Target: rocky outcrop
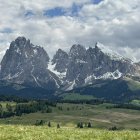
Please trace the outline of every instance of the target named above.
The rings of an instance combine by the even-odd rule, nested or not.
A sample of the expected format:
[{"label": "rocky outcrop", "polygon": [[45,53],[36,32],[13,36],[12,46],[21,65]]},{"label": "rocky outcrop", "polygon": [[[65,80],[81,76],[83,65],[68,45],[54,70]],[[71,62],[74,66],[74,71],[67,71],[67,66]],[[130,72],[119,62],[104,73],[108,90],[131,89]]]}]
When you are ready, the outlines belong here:
[{"label": "rocky outcrop", "polygon": [[52,60],[52,65],[55,65],[54,70],[56,70],[61,73],[66,72],[68,63],[69,62],[69,58],[68,54],[64,51],[60,49],[58,49],[58,50],[54,56]]}]

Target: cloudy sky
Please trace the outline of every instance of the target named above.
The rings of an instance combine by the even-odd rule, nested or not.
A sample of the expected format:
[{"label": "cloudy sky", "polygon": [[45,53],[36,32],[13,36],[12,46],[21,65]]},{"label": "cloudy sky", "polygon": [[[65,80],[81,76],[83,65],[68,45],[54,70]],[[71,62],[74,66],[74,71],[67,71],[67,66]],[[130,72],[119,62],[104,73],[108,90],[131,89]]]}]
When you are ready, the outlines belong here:
[{"label": "cloudy sky", "polygon": [[127,57],[129,57],[136,61],[140,60],[140,0],[38,0],[0,0],[0,61],[3,56],[5,51],[8,47],[10,42],[19,36],[24,36],[29,39],[36,45],[42,45],[49,54],[49,55],[53,55],[58,48],[61,48],[67,51],[72,45],[77,43],[82,44],[86,46],[94,46],[95,42],[99,42],[112,49]]}]

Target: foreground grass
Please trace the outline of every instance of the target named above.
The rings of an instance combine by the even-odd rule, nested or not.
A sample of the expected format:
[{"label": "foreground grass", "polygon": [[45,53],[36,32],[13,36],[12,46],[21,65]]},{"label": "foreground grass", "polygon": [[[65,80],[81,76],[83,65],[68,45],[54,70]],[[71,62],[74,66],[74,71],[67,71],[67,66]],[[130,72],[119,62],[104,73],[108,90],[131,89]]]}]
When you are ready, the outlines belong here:
[{"label": "foreground grass", "polygon": [[53,128],[49,128],[45,126],[29,126],[11,125],[0,125],[0,140],[139,140],[140,138],[140,132],[138,131],[127,131],[129,130],[121,131],[113,131],[94,129],[87,129],[69,128],[59,128],[61,129]]}]

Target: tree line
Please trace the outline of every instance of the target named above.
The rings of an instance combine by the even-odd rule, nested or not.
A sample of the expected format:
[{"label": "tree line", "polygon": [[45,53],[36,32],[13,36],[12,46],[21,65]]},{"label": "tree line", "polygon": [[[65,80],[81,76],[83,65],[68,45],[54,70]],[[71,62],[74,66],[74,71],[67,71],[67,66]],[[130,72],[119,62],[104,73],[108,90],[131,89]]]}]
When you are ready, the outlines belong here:
[{"label": "tree line", "polygon": [[0,104],[0,118],[5,118],[15,116],[22,116],[20,115],[25,114],[34,113],[40,111],[43,113],[51,113],[52,111],[52,107],[56,107],[56,104],[54,103],[50,103],[47,101],[43,101],[39,100],[41,101],[30,101],[26,103],[16,103],[16,105],[12,105],[9,103],[6,104],[6,108],[5,106],[4,108],[2,104]]},{"label": "tree line", "polygon": [[139,105],[131,104],[132,103],[129,103],[125,104],[116,104],[112,106],[107,106],[106,108],[110,109],[113,108],[122,108],[127,109],[140,110],[140,106]]},{"label": "tree line", "polygon": [[102,99],[96,99],[86,100],[82,99],[84,100],[60,100],[57,102],[62,103],[68,103],[81,104],[86,104],[97,105],[105,103],[106,101]]}]

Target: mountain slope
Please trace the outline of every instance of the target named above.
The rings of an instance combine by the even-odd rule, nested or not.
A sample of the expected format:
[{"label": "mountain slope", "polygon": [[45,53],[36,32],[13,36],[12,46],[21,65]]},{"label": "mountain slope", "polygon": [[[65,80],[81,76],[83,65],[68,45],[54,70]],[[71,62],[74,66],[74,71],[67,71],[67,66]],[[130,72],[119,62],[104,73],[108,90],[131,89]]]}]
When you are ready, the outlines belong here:
[{"label": "mountain slope", "polygon": [[72,93],[74,98],[74,94],[76,97],[78,93],[81,96],[91,96],[95,98],[98,98],[103,99],[108,101],[119,102],[126,102],[130,101],[134,99],[140,99],[140,82],[132,80],[133,79],[124,78],[120,78],[122,79],[112,80],[96,80],[93,84],[79,88],[74,89],[70,91],[65,92],[60,96],[64,98],[65,98],[70,97],[68,96]]},{"label": "mountain slope", "polygon": [[58,98],[55,95],[55,90],[52,89],[51,91],[49,88],[49,90],[39,87],[28,86],[26,85],[27,86],[24,85],[12,83],[10,81],[10,83],[6,81],[0,81],[0,95],[11,96],[11,95],[14,96],[18,96],[26,98],[29,98],[34,99],[32,98],[40,99],[44,99],[55,100]]}]

